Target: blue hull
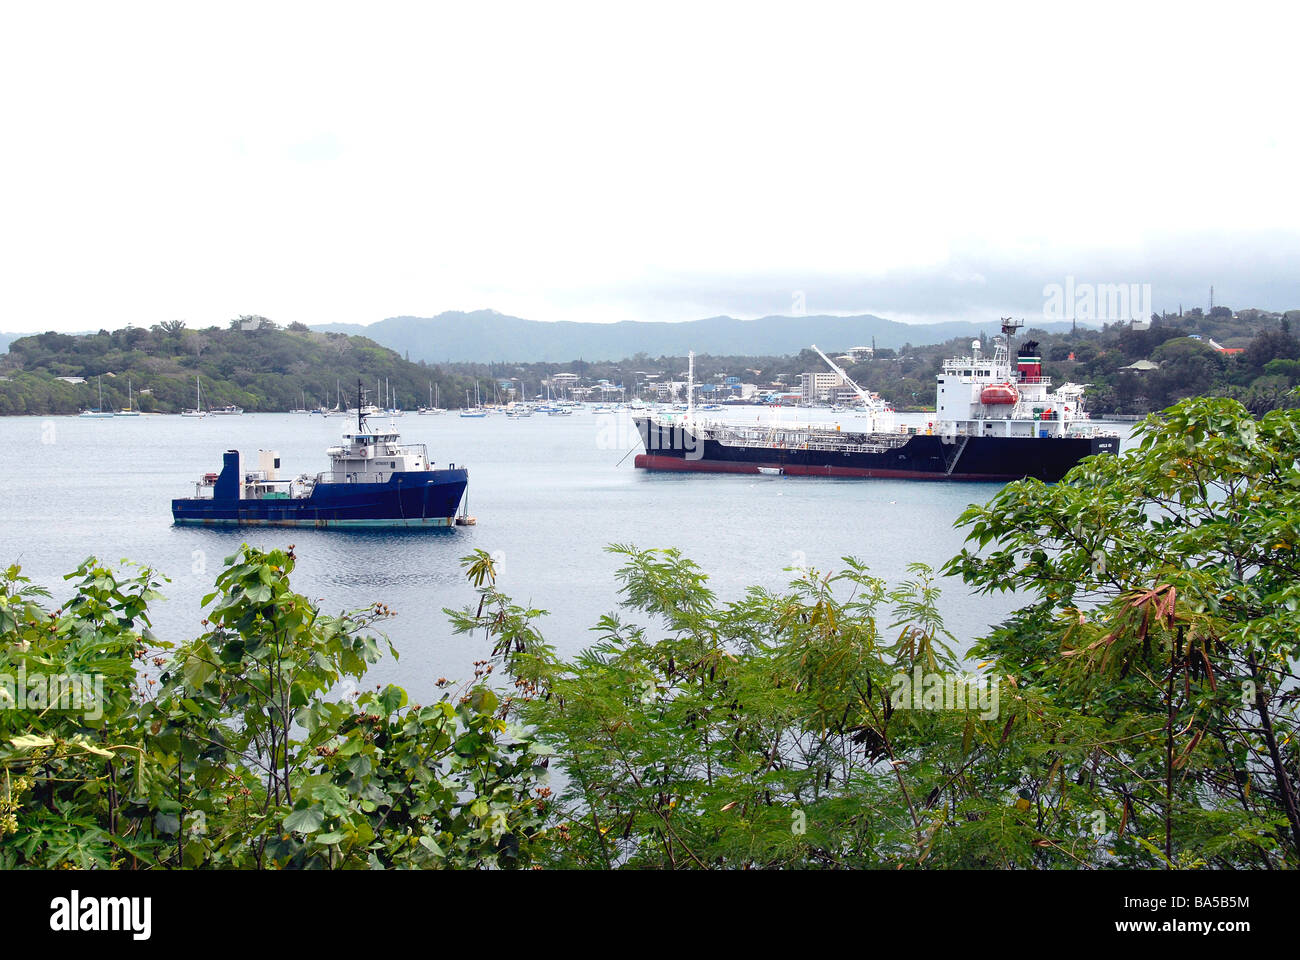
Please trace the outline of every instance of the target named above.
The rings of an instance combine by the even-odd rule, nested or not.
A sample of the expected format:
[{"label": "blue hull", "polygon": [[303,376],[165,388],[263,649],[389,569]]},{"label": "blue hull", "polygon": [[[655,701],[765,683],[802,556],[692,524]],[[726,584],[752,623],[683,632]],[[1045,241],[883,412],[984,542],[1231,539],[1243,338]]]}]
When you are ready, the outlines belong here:
[{"label": "blue hull", "polygon": [[395,473],[385,483],[318,483],[310,496],[303,498],[246,499],[220,495],[229,489],[219,483],[212,498],[185,498],[172,500],[173,523],[242,526],[335,527],[445,527],[453,525],[468,483],[468,470],[464,468]]}]

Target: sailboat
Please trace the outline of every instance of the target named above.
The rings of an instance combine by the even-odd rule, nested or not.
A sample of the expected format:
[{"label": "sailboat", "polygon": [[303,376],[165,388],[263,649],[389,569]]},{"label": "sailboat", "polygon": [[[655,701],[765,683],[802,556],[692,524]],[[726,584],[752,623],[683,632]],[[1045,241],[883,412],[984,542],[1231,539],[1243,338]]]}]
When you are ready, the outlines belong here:
[{"label": "sailboat", "polygon": [[201,418],[207,415],[202,408],[201,400],[200,379],[196,374],[196,403],[195,408],[182,410],[181,416],[191,418]]},{"label": "sailboat", "polygon": [[547,384],[547,393],[548,403],[545,409],[548,416],[572,416],[573,408],[563,400],[556,400],[552,395],[550,382],[548,379]]},{"label": "sailboat", "polygon": [[322,415],[327,417],[334,416],[347,416],[348,412],[346,405],[342,403],[340,381],[336,378],[336,402],[333,408],[326,409],[323,405],[320,411]]},{"label": "sailboat", "polygon": [[300,391],[301,397],[301,403],[300,407],[289,411],[292,414],[307,415],[309,412],[306,406],[305,395],[305,391]]},{"label": "sailboat", "polygon": [[128,406],[118,411],[115,416],[132,417],[136,417],[140,416],[140,412],[134,408],[133,397],[133,392],[130,378],[128,378]]},{"label": "sailboat", "polygon": [[437,391],[437,387],[430,380],[430,405],[427,407],[420,407],[417,412],[420,415],[440,415],[446,411],[438,406]]},{"label": "sailboat", "polygon": [[469,407],[469,393],[466,389],[466,401],[467,405],[466,409],[461,410],[459,416],[463,418],[485,418],[487,414],[480,404],[478,394],[478,383],[476,380],[475,399],[475,403],[473,407]]},{"label": "sailboat", "polygon": [[111,418],[115,415],[111,410],[107,411],[103,409],[102,386],[102,376],[97,378],[97,382],[99,399],[99,405],[95,408],[81,411],[79,415],[82,418]]},{"label": "sailboat", "polygon": [[391,388],[389,379],[385,377],[384,382],[385,404],[385,414],[392,418],[401,417],[403,412],[396,402],[395,392]]}]

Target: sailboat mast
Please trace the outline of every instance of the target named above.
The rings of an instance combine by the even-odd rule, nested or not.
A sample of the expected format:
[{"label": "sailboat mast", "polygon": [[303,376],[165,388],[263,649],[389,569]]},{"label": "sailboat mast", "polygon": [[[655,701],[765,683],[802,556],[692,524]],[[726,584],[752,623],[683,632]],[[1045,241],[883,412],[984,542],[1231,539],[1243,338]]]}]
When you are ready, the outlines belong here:
[{"label": "sailboat mast", "polygon": [[687,410],[687,423],[693,425],[694,419],[694,361],[695,355],[693,350],[688,353],[688,387]]}]

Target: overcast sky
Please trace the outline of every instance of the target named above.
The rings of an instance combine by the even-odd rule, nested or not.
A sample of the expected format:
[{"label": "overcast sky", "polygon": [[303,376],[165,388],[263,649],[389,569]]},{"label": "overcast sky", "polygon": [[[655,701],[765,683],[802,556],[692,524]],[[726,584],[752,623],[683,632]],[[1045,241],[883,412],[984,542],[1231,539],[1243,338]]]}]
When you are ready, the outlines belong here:
[{"label": "overcast sky", "polygon": [[807,313],[873,313],[913,321],[1041,311],[1045,283],[1151,283],[1157,310],[1205,304],[1210,284],[1228,306],[1300,307],[1300,138],[1295,20],[1285,6],[1045,4],[1002,6],[676,4],[132,3],[110,3],[5,3],[0,14],[0,330],[83,329],[184,319],[195,327],[254,312],[282,322],[372,322],[388,316],[486,308],[538,320],[668,320],[789,313],[799,290]]}]

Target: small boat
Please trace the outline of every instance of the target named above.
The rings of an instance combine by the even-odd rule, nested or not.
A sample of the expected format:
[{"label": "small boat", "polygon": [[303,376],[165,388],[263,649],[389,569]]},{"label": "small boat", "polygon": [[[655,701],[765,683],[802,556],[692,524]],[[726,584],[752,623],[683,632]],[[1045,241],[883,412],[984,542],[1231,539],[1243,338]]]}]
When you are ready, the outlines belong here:
[{"label": "small boat", "polygon": [[382,389],[377,381],[376,397],[383,400],[378,410],[379,413],[390,418],[402,417],[403,413],[400,407],[396,404],[395,395],[391,388],[389,380],[385,377],[382,382]]},{"label": "small boat", "polygon": [[447,412],[438,405],[437,388],[430,380],[430,402],[428,407],[419,407],[417,411],[417,415],[440,415]]},{"label": "small boat", "polygon": [[778,476],[783,474],[783,469],[779,467],[773,467],[761,466],[757,468],[757,472],[763,475],[772,476]]},{"label": "small boat", "polygon": [[142,414],[134,408],[133,397],[133,392],[130,378],[128,378],[128,406],[118,411],[115,416],[128,417],[138,417]]},{"label": "small boat", "polygon": [[212,409],[208,412],[214,416],[235,416],[242,415],[245,411],[240,407],[234,404]]},{"label": "small boat", "polygon": [[980,401],[986,405],[1013,405],[1019,402],[1019,391],[1015,385],[1008,382],[986,386],[981,392]]},{"label": "small boat", "polygon": [[83,410],[79,414],[79,418],[96,419],[111,418],[116,415],[110,410],[103,410],[102,385],[102,377],[98,377],[97,383],[99,398],[99,407]]},{"label": "small boat", "polygon": [[469,397],[468,390],[466,390],[466,398],[467,408],[460,411],[459,416],[462,418],[485,418],[487,415],[487,411],[481,404],[479,397],[478,384],[476,380],[475,399],[474,407],[469,407]]},{"label": "small boat", "polygon": [[207,415],[202,408],[201,400],[200,379],[196,375],[196,404],[195,408],[182,410],[181,416],[189,418],[201,418]]}]

